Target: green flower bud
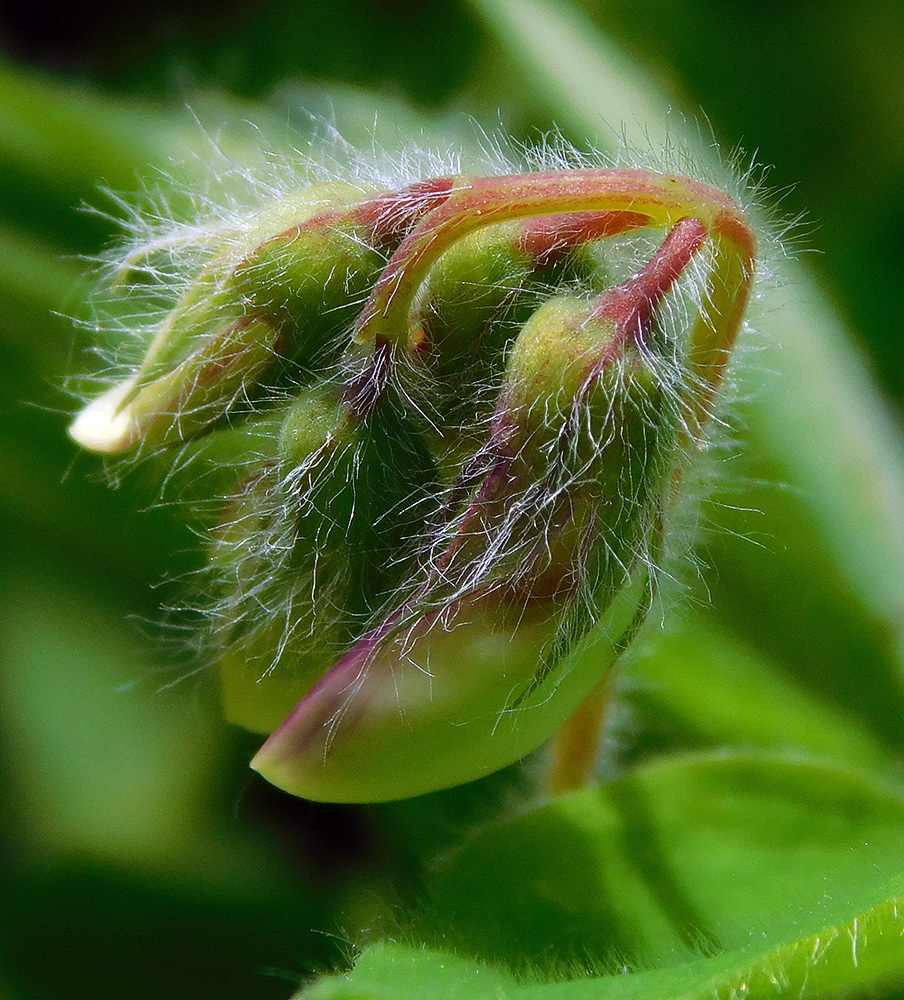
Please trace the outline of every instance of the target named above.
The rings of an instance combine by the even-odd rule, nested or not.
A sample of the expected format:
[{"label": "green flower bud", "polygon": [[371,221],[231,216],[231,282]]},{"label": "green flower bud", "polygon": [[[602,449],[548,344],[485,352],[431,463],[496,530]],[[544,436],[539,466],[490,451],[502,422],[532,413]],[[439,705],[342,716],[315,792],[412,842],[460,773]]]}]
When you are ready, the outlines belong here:
[{"label": "green flower bud", "polygon": [[650,567],[660,546],[664,511],[677,464],[685,371],[654,325],[656,305],[704,241],[705,228],[694,219],[675,227],[659,254],[640,275],[594,302],[572,298],[551,299],[532,315],[513,345],[489,440],[453,491],[445,525],[433,536],[421,583],[317,683],[257,755],[252,765],[273,783],[303,797],[362,802],[417,794],[477,777],[514,761],[543,742],[590,693],[650,605]]},{"label": "green flower bud", "polygon": [[386,401],[365,422],[334,389],[305,390],[287,411],[280,433],[279,458],[249,479],[228,507],[215,534],[210,560],[218,585],[213,606],[216,650],[227,718],[254,731],[271,732],[320,675],[350,647],[410,571],[421,517],[438,489],[435,466],[420,433]]},{"label": "green flower bud", "polygon": [[193,281],[158,330],[137,373],[87,406],[71,425],[70,433],[81,446],[97,451],[121,452],[140,442],[163,445],[190,438],[254,395],[265,374],[278,358],[291,370],[334,364],[347,342],[359,305],[385,263],[385,254],[398,244],[409,226],[447,196],[453,182],[443,177],[390,195],[375,195],[361,200],[361,190],[340,182],[311,186],[284,198],[267,208],[243,231],[217,241],[220,251]]},{"label": "green flower bud", "polygon": [[341,196],[343,204],[306,217],[272,208],[267,214],[266,226],[257,226],[255,244],[233,268],[227,284],[237,300],[248,302],[282,332],[283,340],[283,360],[303,369],[335,363],[347,340],[347,335],[362,301],[385,263],[384,250],[373,241],[373,225],[359,212],[360,192],[342,186],[342,195],[334,195],[333,206]]},{"label": "green flower bud", "polygon": [[486,386],[496,383],[503,366],[505,349],[545,292],[565,283],[602,286],[600,258],[589,249],[590,242],[645,224],[647,218],[630,213],[586,213],[497,224],[480,230],[458,241],[439,258],[424,284],[412,323],[411,341],[429,368],[431,407],[446,425],[473,420],[473,410]]},{"label": "green flower bud", "polygon": [[144,382],[139,375],[116,386],[87,406],[70,426],[70,434],[79,444],[94,451],[116,453],[142,442],[162,444],[185,440],[218,419],[235,403],[245,401],[247,389],[271,364],[276,351],[277,334],[270,325],[258,317],[247,316],[208,336],[200,346],[172,370],[160,377]]},{"label": "green flower bud", "polygon": [[[357,313],[390,254],[417,220],[447,197],[453,183],[452,178],[439,178],[392,193],[374,195],[362,200],[360,190],[344,184],[317,185],[267,210],[247,241],[254,246],[233,266],[228,282],[230,291],[281,331],[283,361],[290,364],[293,378],[297,369],[325,368],[334,365],[347,345]],[[321,210],[309,211],[313,204]]]},{"label": "green flower bud", "polygon": [[[709,417],[743,313],[753,273],[755,244],[746,221],[730,198],[696,181],[643,171],[579,170],[495,178],[436,178],[396,192],[370,194],[344,184],[312,188],[283,199],[222,240],[160,327],[137,374],[88,406],[71,427],[74,438],[94,450],[121,451],[135,444],[180,442],[218,422],[269,410],[253,428],[280,428],[227,503],[208,547],[214,592],[206,610],[228,718],[270,736],[252,764],[268,780],[297,795],[330,801],[376,801],[417,794],[476,778],[536,749],[587,698],[645,618],[656,589],[659,559],[677,487]],[[664,243],[632,279],[611,288],[595,242],[640,228],[668,230]],[[686,273],[693,293],[662,300]]]},{"label": "green flower bud", "polygon": [[228,720],[256,732],[269,733],[336,658],[349,640],[332,611],[342,568],[334,517],[344,522],[350,505],[346,457],[354,445],[351,427],[329,392],[313,390],[302,393],[284,418],[276,457],[248,478],[227,505],[212,536],[208,559],[215,583],[211,615],[213,654],[219,670],[224,708]]}]

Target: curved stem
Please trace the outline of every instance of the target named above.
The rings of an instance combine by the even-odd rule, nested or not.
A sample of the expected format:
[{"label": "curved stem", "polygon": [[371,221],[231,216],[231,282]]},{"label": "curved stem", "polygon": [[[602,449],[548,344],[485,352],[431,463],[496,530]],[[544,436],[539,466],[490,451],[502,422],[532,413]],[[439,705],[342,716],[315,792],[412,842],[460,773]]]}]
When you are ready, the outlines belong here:
[{"label": "curved stem", "polygon": [[755,268],[756,240],[745,218],[739,214],[735,217],[720,215],[715,219],[710,234],[714,244],[714,261],[709,273],[706,292],[699,315],[689,336],[688,354],[691,371],[698,381],[697,390],[690,394],[690,408],[685,425],[688,441],[696,440],[711,414],[712,403],[720,384],[738,333],[749,296]]},{"label": "curved stem", "polygon": [[642,170],[595,169],[466,179],[416,226],[395,252],[374,287],[356,325],[357,341],[399,347],[407,343],[409,315],[415,296],[434,263],[455,241],[484,226],[514,219],[568,213],[597,212],[633,213],[636,225],[671,226],[688,216],[700,220],[714,244],[714,259],[701,312],[691,332],[688,347],[692,374],[699,386],[689,405],[686,423],[688,440],[695,440],[706,421],[739,328],[753,275],[756,244],[750,225],[735,202],[718,189],[688,178]]},{"label": "curved stem", "polygon": [[592,692],[560,727],[551,739],[551,765],[545,781],[547,795],[551,797],[566,794],[586,787],[593,778],[596,766],[596,759],[604,726],[606,713],[610,702],[609,693],[611,673],[607,673]]}]

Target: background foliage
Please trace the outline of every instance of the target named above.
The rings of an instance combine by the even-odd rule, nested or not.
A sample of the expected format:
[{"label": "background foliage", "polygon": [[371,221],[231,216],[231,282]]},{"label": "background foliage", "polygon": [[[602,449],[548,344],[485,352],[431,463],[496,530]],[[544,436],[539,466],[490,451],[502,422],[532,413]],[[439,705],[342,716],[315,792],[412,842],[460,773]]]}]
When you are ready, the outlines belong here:
[{"label": "background foliage", "polygon": [[[114,6],[96,1],[51,20],[38,4],[6,4],[0,13],[0,741],[0,995],[15,998],[286,997],[317,973],[348,968],[363,948],[355,973],[311,986],[310,997],[620,997],[826,995],[841,987],[893,996],[904,960],[896,898],[903,895],[904,476],[900,226],[904,220],[904,16],[897,2],[751,5],[726,0],[584,3],[578,8],[529,0],[393,3],[364,0]],[[304,146],[309,112],[332,113],[351,141],[368,145],[373,124],[384,145],[472,132],[462,116],[529,140],[555,123],[576,143],[613,147],[621,130],[640,145],[686,129],[669,104],[706,116],[723,149],[754,149],[787,216],[802,216],[791,243],[804,251],[761,307],[759,349],[740,376],[743,451],[721,478],[702,548],[705,583],[662,632],[651,632],[621,675],[602,787],[535,811],[520,806],[531,766],[421,800],[365,809],[297,803],[266,788],[244,768],[255,743],[219,722],[211,678],[191,675],[191,656],[155,624],[197,559],[195,540],[172,504],[155,505],[160,469],[141,467],[109,490],[98,464],[68,443],[66,376],[84,369],[90,336],[70,321],[86,318],[82,255],[95,255],[117,231],[110,218],[77,210],[82,202],[110,209],[99,187],[132,192],[162,169],[193,175],[192,158],[209,148],[186,103],[209,131],[249,117],[271,143]],[[222,141],[239,156],[254,134],[226,126]]]}]

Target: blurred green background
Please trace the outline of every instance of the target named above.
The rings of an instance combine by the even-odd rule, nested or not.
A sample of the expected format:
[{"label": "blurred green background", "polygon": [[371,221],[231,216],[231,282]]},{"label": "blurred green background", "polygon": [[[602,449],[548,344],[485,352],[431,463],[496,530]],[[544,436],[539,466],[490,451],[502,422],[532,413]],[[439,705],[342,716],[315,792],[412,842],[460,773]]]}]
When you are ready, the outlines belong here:
[{"label": "blurred green background", "polygon": [[[206,147],[189,105],[208,130],[244,118],[260,122],[267,139],[303,147],[310,126],[303,111],[331,114],[354,142],[366,144],[375,116],[382,143],[470,131],[464,116],[528,142],[556,124],[577,144],[612,141],[622,125],[611,113],[595,118],[592,75],[580,86],[524,57],[517,29],[519,4],[455,0],[112,4],[95,1],[52,12],[44,2],[0,6],[0,879],[0,996],[21,1000],[139,997],[286,998],[305,977],[347,963],[366,928],[386,934],[419,891],[419,866],[523,780],[519,771],[414,803],[369,810],[295,803],[267,789],[244,767],[255,741],[219,722],[212,679],[193,671],[190,645],[159,626],[161,607],[179,605],[182,576],[198,564],[196,539],[171,505],[155,505],[160,467],[142,466],[110,488],[98,459],[78,454],[64,432],[74,406],[66,379],[91,365],[84,259],[108,246],[118,227],[85,204],[111,211],[101,187],[127,193],[158,182],[156,169],[191,171],[191,154]],[[730,745],[806,747],[884,775],[897,774],[904,740],[904,510],[899,509],[904,343],[899,297],[904,281],[904,8],[898,1],[746,4],[735,0],[584,0],[579,9],[729,152],[740,146],[769,169],[767,197],[793,224],[787,240],[842,321],[833,349],[799,358],[786,400],[765,415],[741,400],[741,437],[753,440],[730,466],[704,516],[717,527],[702,542],[703,577],[678,626],[650,639],[628,668],[607,765],[613,774],[660,753]],[[740,394],[775,390],[774,357],[766,350]],[[849,456],[867,455],[864,491],[848,490]],[[811,439],[792,421],[800,391],[802,408],[827,432]],[[799,436],[802,466],[769,445]],[[799,290],[790,271],[784,293],[793,301]]]}]

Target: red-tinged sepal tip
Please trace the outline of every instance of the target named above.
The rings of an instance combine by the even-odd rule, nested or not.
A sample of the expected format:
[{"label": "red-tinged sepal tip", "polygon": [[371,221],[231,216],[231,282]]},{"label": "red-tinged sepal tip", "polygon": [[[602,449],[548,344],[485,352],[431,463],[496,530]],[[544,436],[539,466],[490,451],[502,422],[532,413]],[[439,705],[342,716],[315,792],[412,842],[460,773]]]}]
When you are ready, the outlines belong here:
[{"label": "red-tinged sepal tip", "polygon": [[620,654],[651,600],[646,564],[638,565],[585,640],[558,661],[544,663],[540,655],[559,626],[553,608],[501,610],[491,599],[466,601],[441,613],[429,611],[412,623],[391,620],[362,640],[321,679],[262,747],[251,764],[266,780],[292,794],[321,802],[378,802],[419,795],[485,776],[536,749],[569,716]]}]

